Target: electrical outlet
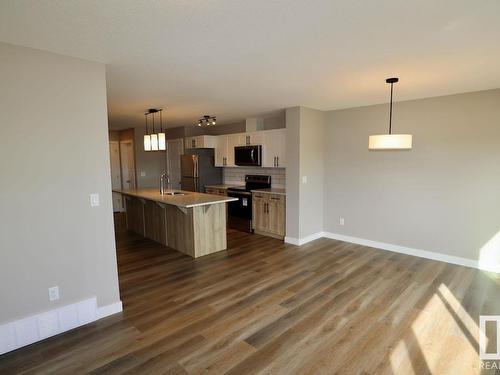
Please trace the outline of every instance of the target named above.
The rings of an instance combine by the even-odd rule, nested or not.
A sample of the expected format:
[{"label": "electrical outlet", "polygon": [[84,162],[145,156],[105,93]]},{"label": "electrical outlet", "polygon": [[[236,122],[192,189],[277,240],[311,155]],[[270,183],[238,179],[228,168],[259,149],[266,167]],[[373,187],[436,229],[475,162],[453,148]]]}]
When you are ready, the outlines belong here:
[{"label": "electrical outlet", "polygon": [[49,301],[54,301],[59,300],[59,290],[58,286],[53,287],[49,288],[48,289],[49,297]]},{"label": "electrical outlet", "polygon": [[96,207],[100,205],[99,198],[99,194],[95,193],[91,194],[90,195],[90,201],[91,207]]},{"label": "electrical outlet", "polygon": [[340,217],[339,219],[339,223],[342,227],[343,225],[344,227],[345,221],[343,217]]},{"label": "electrical outlet", "polygon": [[145,171],[141,171],[140,174],[141,177],[145,177],[146,176],[146,172]]}]

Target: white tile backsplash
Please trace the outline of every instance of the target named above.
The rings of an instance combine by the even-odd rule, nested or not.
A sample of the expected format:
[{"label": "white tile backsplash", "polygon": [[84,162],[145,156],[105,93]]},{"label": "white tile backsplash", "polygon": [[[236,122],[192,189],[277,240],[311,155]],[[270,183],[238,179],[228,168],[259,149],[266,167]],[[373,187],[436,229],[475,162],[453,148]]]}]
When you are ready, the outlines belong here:
[{"label": "white tile backsplash", "polygon": [[224,184],[245,185],[245,175],[249,174],[262,175],[271,175],[271,183],[273,188],[285,188],[286,182],[286,168],[273,168],[251,167],[223,167],[223,180]]}]

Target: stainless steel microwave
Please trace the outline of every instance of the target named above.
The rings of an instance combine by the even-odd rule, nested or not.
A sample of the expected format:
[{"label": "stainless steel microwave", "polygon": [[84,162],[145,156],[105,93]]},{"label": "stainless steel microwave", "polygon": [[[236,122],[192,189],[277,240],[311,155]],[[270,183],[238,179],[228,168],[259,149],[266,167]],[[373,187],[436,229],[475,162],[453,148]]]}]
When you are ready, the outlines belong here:
[{"label": "stainless steel microwave", "polygon": [[262,145],[252,145],[250,146],[238,146],[234,147],[235,165],[240,166],[262,166]]}]

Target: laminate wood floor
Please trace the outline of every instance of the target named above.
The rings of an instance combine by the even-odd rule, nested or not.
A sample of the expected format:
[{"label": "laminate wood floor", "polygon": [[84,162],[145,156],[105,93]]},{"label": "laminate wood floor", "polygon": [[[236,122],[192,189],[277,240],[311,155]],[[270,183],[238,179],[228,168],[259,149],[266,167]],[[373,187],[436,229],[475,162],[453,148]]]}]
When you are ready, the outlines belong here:
[{"label": "laminate wood floor", "polygon": [[471,269],[327,239],[320,239],[300,247],[285,244],[275,239],[233,231],[228,234],[229,250],[195,260],[134,234],[118,231],[117,240],[120,287],[124,312],[0,357],[0,374],[101,374],[225,374],[476,374],[481,372],[478,354],[478,320],[480,314],[500,314],[500,283],[494,275]]}]

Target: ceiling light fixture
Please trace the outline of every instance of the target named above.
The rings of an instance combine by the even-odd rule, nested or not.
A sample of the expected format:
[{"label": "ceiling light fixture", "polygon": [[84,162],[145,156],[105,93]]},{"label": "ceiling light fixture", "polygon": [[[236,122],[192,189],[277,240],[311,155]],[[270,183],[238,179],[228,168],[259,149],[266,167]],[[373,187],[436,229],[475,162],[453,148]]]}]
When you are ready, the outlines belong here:
[{"label": "ceiling light fixture", "polygon": [[[166,151],[166,136],[163,130],[162,121],[162,113],[163,109],[155,109],[153,108],[148,110],[145,114],[146,122],[146,126],[144,138],[144,151]],[[157,133],[155,133],[155,125],[154,127],[155,119],[155,113],[160,112],[160,131]],[[150,134],[148,131],[148,118],[151,114],[152,120],[152,131]]]},{"label": "ceiling light fixture", "polygon": [[369,135],[369,150],[395,150],[412,149],[412,134],[392,134],[392,118],[393,96],[393,85],[399,81],[399,79],[395,77],[391,78],[387,78],[385,82],[391,84],[390,105],[389,132],[389,134],[373,135]]},{"label": "ceiling light fixture", "polygon": [[152,117],[152,124],[151,143],[151,151],[158,151],[158,134],[155,133],[154,118],[154,112],[150,109],[149,111]]},{"label": "ceiling light fixture", "polygon": [[148,128],[148,113],[145,113],[145,126],[144,145],[144,150],[147,151],[151,151],[151,136],[149,135]]},{"label": "ceiling light fixture", "polygon": [[166,136],[163,130],[162,121],[162,113],[163,109],[159,109],[160,123],[160,131],[158,134],[158,149],[161,151],[165,151],[166,149]]},{"label": "ceiling light fixture", "polygon": [[198,124],[198,126],[207,126],[216,125],[216,118],[215,116],[205,115],[203,117],[199,119]]}]

